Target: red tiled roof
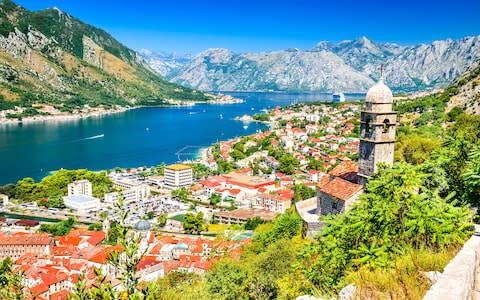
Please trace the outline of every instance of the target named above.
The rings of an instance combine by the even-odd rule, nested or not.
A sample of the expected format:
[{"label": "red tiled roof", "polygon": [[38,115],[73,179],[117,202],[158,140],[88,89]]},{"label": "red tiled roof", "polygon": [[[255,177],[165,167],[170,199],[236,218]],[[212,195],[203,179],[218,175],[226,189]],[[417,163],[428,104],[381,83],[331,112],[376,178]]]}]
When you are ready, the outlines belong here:
[{"label": "red tiled roof", "polygon": [[65,300],[67,299],[69,294],[67,290],[61,290],[61,291],[54,293],[50,295],[50,300]]},{"label": "red tiled roof", "polygon": [[157,257],[155,256],[143,256],[137,265],[137,271],[139,271],[161,263],[162,262],[157,261]]},{"label": "red tiled roof", "polygon": [[358,192],[362,190],[362,186],[342,179],[337,177],[331,181],[321,188],[321,192],[329,195],[341,200],[345,201],[349,199],[353,196]]},{"label": "red tiled roof", "polygon": [[213,264],[213,262],[209,261],[201,261],[199,262],[195,262],[193,266],[194,266],[194,268],[208,271],[208,270],[212,268]]},{"label": "red tiled roof", "polygon": [[69,235],[57,237],[55,239],[57,243],[57,245],[61,246],[65,246],[69,245],[74,246],[78,246],[81,240],[80,236],[76,235],[73,235],[69,234]]},{"label": "red tiled roof", "polygon": [[338,165],[330,171],[329,172],[328,174],[339,177],[348,181],[356,183],[358,181],[356,181],[358,170],[358,165],[354,162],[350,160],[344,160]]},{"label": "red tiled roof", "polygon": [[121,245],[115,245],[117,246],[107,247],[105,248],[101,251],[89,259],[89,261],[96,263],[103,264],[107,263],[109,253],[116,251],[121,252],[123,249]]},{"label": "red tiled roof", "polygon": [[17,234],[9,235],[0,234],[0,245],[47,245],[51,244],[53,240],[48,234],[44,233],[27,233],[23,234]]},{"label": "red tiled roof", "polygon": [[179,260],[183,262],[197,262],[201,261],[202,257],[193,255],[189,255],[183,254],[179,256]]},{"label": "red tiled roof", "polygon": [[57,269],[57,272],[48,272],[40,275],[43,283],[48,286],[52,285],[65,280],[67,279],[67,275],[63,273],[57,273],[58,271]]},{"label": "red tiled roof", "polygon": [[40,284],[35,286],[31,288],[30,287],[30,291],[32,295],[34,297],[42,294],[48,291],[49,289],[47,285],[43,284]]},{"label": "red tiled roof", "polygon": [[204,180],[200,182],[202,185],[207,187],[212,188],[219,186],[220,186],[220,183],[216,182],[208,181],[209,180]]},{"label": "red tiled roof", "polygon": [[95,246],[97,245],[105,239],[106,235],[106,233],[102,231],[89,231],[85,233],[82,233],[82,235],[86,235],[90,237],[87,240],[88,243]]},{"label": "red tiled roof", "polygon": [[31,227],[39,225],[39,221],[35,220],[31,220],[23,219],[15,222],[15,225],[20,226],[27,226]]}]

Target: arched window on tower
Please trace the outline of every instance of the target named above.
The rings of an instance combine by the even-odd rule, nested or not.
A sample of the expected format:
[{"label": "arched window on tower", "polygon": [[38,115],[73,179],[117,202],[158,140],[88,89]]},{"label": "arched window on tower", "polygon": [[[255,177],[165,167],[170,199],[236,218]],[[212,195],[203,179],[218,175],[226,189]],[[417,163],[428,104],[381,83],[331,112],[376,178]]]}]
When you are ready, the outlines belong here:
[{"label": "arched window on tower", "polygon": [[372,128],[371,122],[372,122],[371,118],[369,116],[366,120],[365,128],[365,132],[366,136],[369,136],[371,134]]},{"label": "arched window on tower", "polygon": [[390,122],[388,119],[385,119],[383,122],[383,131],[381,132],[385,133],[383,134],[388,133]]}]

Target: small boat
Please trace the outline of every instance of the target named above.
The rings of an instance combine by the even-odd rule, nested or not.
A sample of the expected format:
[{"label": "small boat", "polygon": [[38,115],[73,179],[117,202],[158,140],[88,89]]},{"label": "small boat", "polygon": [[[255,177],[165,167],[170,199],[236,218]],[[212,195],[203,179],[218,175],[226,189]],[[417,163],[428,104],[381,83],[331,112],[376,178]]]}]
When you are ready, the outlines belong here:
[{"label": "small boat", "polygon": [[220,119],[223,119],[223,114],[220,114]]},{"label": "small boat", "polygon": [[255,110],[252,106],[251,110],[254,111]]},{"label": "small boat", "polygon": [[249,128],[247,127],[249,126],[245,125],[243,127],[245,130]]},{"label": "small boat", "polygon": [[146,131],[149,131],[149,128],[147,126]]}]

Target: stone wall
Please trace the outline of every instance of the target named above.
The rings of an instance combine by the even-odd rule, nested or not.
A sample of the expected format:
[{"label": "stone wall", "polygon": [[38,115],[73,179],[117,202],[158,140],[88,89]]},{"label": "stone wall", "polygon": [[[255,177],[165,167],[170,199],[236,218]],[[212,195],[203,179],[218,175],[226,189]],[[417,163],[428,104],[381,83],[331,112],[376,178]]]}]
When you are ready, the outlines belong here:
[{"label": "stone wall", "polygon": [[317,204],[317,199],[318,198],[314,197],[303,201],[300,201],[295,204],[297,211],[307,226],[307,231],[306,235],[311,238],[315,237],[317,233],[321,230],[322,224],[320,221],[319,215],[316,214]]},{"label": "stone wall", "polygon": [[440,299],[445,300],[462,300],[479,299],[476,294],[478,289],[477,285],[479,284],[477,278],[480,270],[479,266],[480,262],[480,236],[474,234],[464,245],[457,255],[450,261],[437,281],[425,295],[424,300],[436,300]]}]

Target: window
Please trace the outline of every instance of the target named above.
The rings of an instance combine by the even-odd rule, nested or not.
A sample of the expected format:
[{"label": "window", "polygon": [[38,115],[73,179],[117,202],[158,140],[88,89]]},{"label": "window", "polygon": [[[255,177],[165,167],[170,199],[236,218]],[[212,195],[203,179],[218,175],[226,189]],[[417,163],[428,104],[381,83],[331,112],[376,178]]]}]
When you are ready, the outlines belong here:
[{"label": "window", "polygon": [[385,119],[383,122],[383,133],[388,133],[390,123],[388,119]]},{"label": "window", "polygon": [[332,208],[333,210],[337,210],[337,203],[335,200],[332,204]]},{"label": "window", "polygon": [[371,121],[372,121],[370,117],[369,117],[366,119],[365,132],[368,136],[371,132],[372,128]]}]

